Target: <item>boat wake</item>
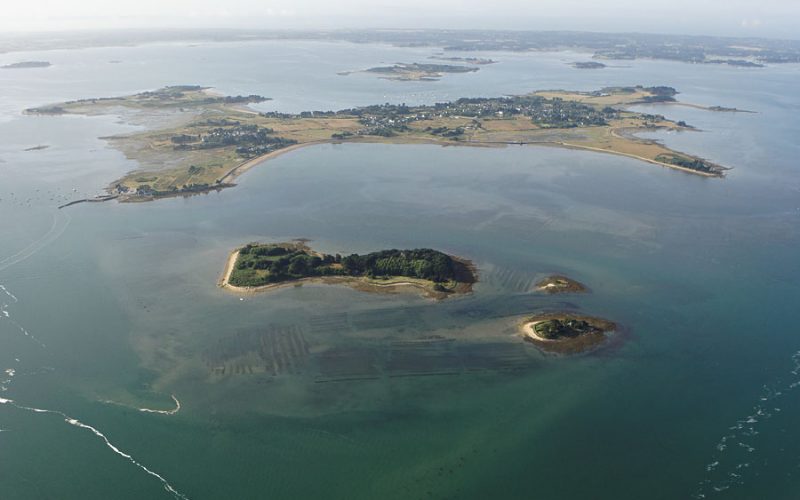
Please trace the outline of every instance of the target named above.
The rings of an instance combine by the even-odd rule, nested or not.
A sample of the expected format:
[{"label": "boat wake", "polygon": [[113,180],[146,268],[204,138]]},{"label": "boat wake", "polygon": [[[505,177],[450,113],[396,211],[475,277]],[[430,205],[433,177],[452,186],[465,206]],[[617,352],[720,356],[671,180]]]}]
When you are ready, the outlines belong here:
[{"label": "boat wake", "polygon": [[0,398],[0,404],[9,405],[20,410],[43,414],[52,414],[62,417],[67,424],[90,431],[104,442],[104,444],[116,454],[124,458],[141,470],[160,481],[164,489],[178,499],[183,500],[188,500],[188,497],[180,492],[169,483],[164,477],[148,468],[136,460],[129,454],[123,451],[113,444],[104,434],[94,427],[75,419],[60,411],[30,407],[18,404],[14,400],[8,399]]},{"label": "boat wake", "polygon": [[0,271],[5,270],[31,257],[58,239],[64,232],[68,226],[71,220],[70,216],[64,212],[55,212],[53,216],[53,223],[50,229],[40,238],[18,252],[10,256],[0,260]]},{"label": "boat wake", "polygon": [[757,462],[753,457],[757,450],[754,445],[762,431],[763,424],[781,411],[779,404],[780,400],[800,386],[800,350],[791,355],[792,368],[790,372],[791,377],[789,382],[777,383],[772,386],[764,385],[758,403],[754,405],[750,414],[736,421],[720,439],[715,446],[716,451],[711,460],[705,467],[705,477],[699,484],[699,488],[691,497],[702,500],[710,495],[719,494],[732,488],[743,485],[748,472],[752,470]]},{"label": "boat wake", "polygon": [[[6,257],[0,260],[0,271],[3,271],[31,257],[58,239],[64,232],[67,228],[71,220],[68,214],[61,212],[54,212],[53,217],[53,222],[49,230],[41,237],[29,245],[13,255]],[[0,302],[0,320],[7,320],[24,335],[44,348],[45,344],[32,335],[21,325],[12,319],[8,309],[11,304]],[[14,303],[18,303],[19,299],[3,285],[0,285],[0,291]]]}]

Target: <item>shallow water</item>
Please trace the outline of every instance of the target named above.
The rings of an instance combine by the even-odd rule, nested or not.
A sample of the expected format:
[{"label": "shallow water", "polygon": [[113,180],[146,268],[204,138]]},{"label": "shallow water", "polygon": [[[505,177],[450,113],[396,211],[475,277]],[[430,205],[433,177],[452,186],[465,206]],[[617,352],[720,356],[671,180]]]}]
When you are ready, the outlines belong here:
[{"label": "shallow water", "polygon": [[[257,43],[245,44],[178,44],[1,55],[0,64],[26,59],[53,61],[49,69],[0,72],[0,220],[0,368],[6,372],[0,397],[0,492],[2,497],[170,498],[163,483],[119,454],[127,454],[188,498],[407,498],[411,497],[664,498],[791,498],[799,486],[800,436],[791,425],[798,417],[797,321],[800,176],[796,167],[799,99],[791,90],[800,72],[798,65],[752,70],[630,60],[599,71],[579,71],[566,65],[586,54],[486,54],[502,62],[436,82],[391,82],[364,75],[338,76],[336,72],[384,63],[421,61],[436,50],[333,43]],[[469,95],[499,95],[545,88],[593,89],[612,84],[674,85],[687,102],[753,109],[757,114],[712,113],[676,106],[644,107],[696,125],[704,132],[653,135],[671,146],[734,167],[725,180],[705,179],[610,155],[536,147],[492,149],[376,145],[323,145],[284,155],[244,174],[238,187],[213,194],[144,204],[87,204],[56,211],[62,200],[93,194],[135,164],[97,138],[138,129],[113,117],[27,117],[19,114],[26,107],[66,99],[124,94],[169,84],[211,85],[228,94],[257,93],[274,97],[260,109],[335,109],[377,102],[429,103]],[[305,286],[241,299],[214,286],[230,249],[246,241],[280,241],[301,236],[322,252],[365,252],[383,248],[428,246],[470,258],[479,266],[481,280],[472,296],[434,303],[411,294],[375,295],[333,286]],[[567,359],[545,356],[514,338],[515,326],[526,314],[563,307],[610,318],[625,326],[618,343],[593,355]],[[547,297],[529,293],[533,280],[557,271],[590,285],[591,295]],[[182,406],[174,416],[138,410],[174,408],[173,393]],[[105,435],[109,444],[93,432],[64,420],[75,419]]]}]

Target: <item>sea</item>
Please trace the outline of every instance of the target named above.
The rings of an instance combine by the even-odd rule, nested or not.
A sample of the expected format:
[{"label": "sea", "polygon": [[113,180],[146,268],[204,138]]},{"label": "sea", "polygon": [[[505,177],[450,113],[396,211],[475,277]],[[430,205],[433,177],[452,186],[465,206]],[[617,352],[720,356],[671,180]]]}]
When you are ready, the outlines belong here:
[{"label": "sea", "polygon": [[[354,71],[399,62],[427,62],[442,49],[322,41],[171,42],[167,43],[0,54],[0,65],[26,60],[51,61],[49,68],[0,70],[0,499],[168,499],[682,499],[796,499],[800,491],[800,239],[800,64],[745,68],[650,60],[608,61],[605,69],[581,70],[569,65],[592,55],[571,51],[448,53],[496,59],[475,73],[445,75],[439,82],[397,82]],[[72,99],[118,96],[174,85],[204,85],[228,95],[259,94],[273,99],[252,107],[261,111],[333,110],[378,103],[428,104],[465,97],[493,97],[547,89],[589,90],[635,84],[673,86],[682,102],[754,111],[730,114],[674,105],[640,105],[633,109],[688,122],[696,131],[647,133],[643,136],[731,168],[723,179],[705,178],[614,155],[539,146],[482,148],[370,144],[325,144],[294,151],[247,171],[233,188],[209,194],[144,203],[88,203],[57,209],[68,201],[94,195],[138,165],[102,138],[157,127],[152,118],[119,111],[105,116],[28,116],[23,109]],[[393,248],[431,247],[472,260],[480,275],[473,294],[436,302],[411,293],[371,294],[340,286],[307,285],[254,295],[234,295],[216,286],[230,250],[248,242],[280,242],[299,238],[322,252],[347,254]],[[524,318],[545,311],[566,311],[608,318],[620,326],[602,349],[573,357],[547,355],[518,336]],[[534,292],[535,281],[556,272],[587,284],[588,294],[545,295]]]}]

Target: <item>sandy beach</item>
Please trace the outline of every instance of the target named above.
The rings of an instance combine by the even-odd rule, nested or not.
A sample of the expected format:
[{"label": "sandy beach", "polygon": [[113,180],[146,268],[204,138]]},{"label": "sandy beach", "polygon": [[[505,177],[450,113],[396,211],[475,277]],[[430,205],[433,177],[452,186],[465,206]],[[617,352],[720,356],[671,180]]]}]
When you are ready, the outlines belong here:
[{"label": "sandy beach", "polygon": [[540,320],[523,324],[522,326],[523,334],[537,341],[546,342],[557,342],[557,339],[548,339],[540,336],[536,333],[535,328],[536,325],[543,322],[545,320]]},{"label": "sandy beach", "polygon": [[309,146],[328,143],[333,141],[325,140],[327,141],[315,141],[292,145],[246,161],[234,167],[222,176],[218,181],[221,183],[231,182],[239,176],[261,163],[298,149]]}]

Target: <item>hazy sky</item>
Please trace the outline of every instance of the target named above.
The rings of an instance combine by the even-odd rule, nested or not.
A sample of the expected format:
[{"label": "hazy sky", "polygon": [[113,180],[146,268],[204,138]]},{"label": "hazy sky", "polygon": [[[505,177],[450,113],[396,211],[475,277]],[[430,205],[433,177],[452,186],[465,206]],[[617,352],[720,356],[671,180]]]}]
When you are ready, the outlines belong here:
[{"label": "hazy sky", "polygon": [[244,28],[350,28],[357,27],[452,28],[569,29],[603,31],[638,31],[671,33],[749,35],[800,39],[800,0],[488,0],[157,0],[0,0],[0,31],[11,31],[162,27],[201,28],[209,27]]}]

